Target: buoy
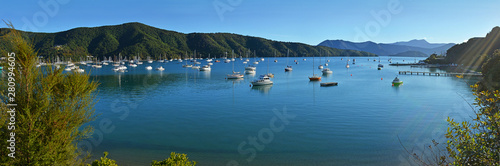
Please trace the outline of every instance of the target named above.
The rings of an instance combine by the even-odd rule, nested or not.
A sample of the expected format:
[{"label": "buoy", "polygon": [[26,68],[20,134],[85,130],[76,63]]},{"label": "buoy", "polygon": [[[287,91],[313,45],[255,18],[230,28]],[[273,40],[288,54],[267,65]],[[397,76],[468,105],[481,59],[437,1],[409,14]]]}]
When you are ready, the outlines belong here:
[{"label": "buoy", "polygon": [[249,87],[251,87],[251,84],[249,84]]},{"label": "buoy", "polygon": [[352,77],[352,74],[351,75]]},{"label": "buoy", "polygon": [[380,79],[383,80],[383,78]]}]

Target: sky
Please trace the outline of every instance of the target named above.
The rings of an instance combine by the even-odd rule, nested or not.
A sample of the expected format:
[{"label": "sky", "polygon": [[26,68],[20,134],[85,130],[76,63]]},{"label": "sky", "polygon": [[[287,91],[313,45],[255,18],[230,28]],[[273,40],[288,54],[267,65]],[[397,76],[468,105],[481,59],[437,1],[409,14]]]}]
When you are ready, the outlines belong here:
[{"label": "sky", "polygon": [[[116,25],[131,22],[139,22],[158,28],[186,33],[201,32],[207,33],[224,32],[260,37],[278,41],[297,42],[316,45],[325,40],[344,40],[358,42],[371,41],[379,43],[390,43],[415,39],[425,39],[432,43],[461,43],[473,37],[484,37],[494,26],[500,26],[500,0],[442,0],[438,1],[426,0],[316,0],[307,1],[291,0],[284,1],[262,0],[108,0],[37,0],[33,1],[23,0],[2,2],[0,9],[0,19],[11,21],[16,29],[35,32],[58,32],[80,27],[93,27],[107,25]],[[2,22],[1,27],[7,27]]]}]

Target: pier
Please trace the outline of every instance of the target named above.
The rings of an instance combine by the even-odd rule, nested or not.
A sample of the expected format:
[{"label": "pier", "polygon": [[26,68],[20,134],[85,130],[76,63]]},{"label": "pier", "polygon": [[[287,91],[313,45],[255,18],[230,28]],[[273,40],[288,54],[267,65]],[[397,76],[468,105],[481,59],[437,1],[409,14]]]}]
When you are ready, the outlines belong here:
[{"label": "pier", "polygon": [[480,73],[474,73],[470,72],[466,73],[456,73],[438,72],[431,72],[413,71],[399,71],[399,75],[421,75],[426,76],[424,75],[433,76],[482,76],[482,74]]}]

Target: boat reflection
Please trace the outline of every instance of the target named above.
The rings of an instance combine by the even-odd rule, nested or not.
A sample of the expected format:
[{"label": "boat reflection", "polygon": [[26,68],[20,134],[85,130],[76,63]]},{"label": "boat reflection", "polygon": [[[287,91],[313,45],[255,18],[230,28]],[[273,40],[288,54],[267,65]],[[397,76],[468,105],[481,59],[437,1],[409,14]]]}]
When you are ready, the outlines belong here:
[{"label": "boat reflection", "polygon": [[273,85],[263,85],[259,86],[252,86],[252,88],[250,89],[257,91],[258,91],[264,94],[267,94],[270,90]]},{"label": "boat reflection", "polygon": [[232,82],[234,84],[239,84],[243,82],[244,80],[244,78],[238,78],[236,79],[226,79],[226,82]]},{"label": "boat reflection", "polygon": [[211,72],[209,71],[202,71],[204,72],[199,72],[199,74],[200,74],[202,78],[210,79],[211,75]]}]

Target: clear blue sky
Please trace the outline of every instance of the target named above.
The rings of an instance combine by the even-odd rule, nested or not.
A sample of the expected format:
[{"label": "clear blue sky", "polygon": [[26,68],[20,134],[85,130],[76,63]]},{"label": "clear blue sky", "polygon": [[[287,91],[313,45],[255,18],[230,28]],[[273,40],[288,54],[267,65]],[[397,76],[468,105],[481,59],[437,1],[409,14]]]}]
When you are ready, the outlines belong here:
[{"label": "clear blue sky", "polygon": [[[63,31],[78,27],[92,27],[106,25],[113,25],[131,22],[139,22],[156,27],[185,33],[198,32],[226,32],[261,37],[281,41],[300,42],[315,45],[326,39],[339,39],[358,42],[369,40],[380,43],[386,43],[416,39],[424,39],[434,43],[460,43],[472,37],[482,37],[494,27],[500,25],[500,0],[443,0],[439,1],[423,0],[349,0],[341,1],[327,0],[305,1],[292,0],[282,1],[258,0],[151,0],[147,1],[125,0],[40,0],[33,1],[19,0],[17,1],[4,1],[0,8],[0,19],[12,21],[15,27],[22,30],[41,32],[54,32]],[[58,5],[40,5],[39,2]],[[0,27],[6,27],[3,23]]]}]

